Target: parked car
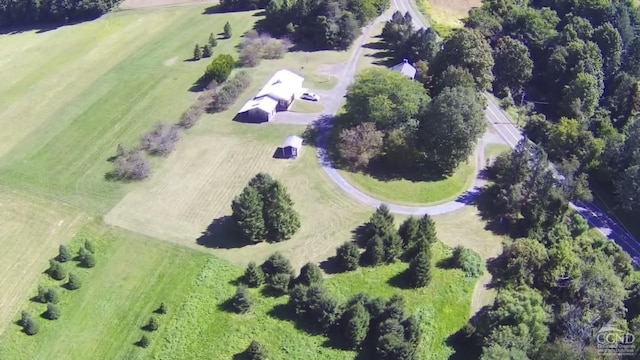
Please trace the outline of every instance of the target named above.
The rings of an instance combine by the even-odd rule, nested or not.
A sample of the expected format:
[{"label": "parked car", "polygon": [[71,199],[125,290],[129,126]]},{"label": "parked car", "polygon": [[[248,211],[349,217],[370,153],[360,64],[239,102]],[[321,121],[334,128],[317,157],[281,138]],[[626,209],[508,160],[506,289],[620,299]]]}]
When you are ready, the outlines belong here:
[{"label": "parked car", "polygon": [[319,101],[320,99],[318,95],[314,93],[308,92],[306,92],[301,95],[301,99],[313,101]]}]

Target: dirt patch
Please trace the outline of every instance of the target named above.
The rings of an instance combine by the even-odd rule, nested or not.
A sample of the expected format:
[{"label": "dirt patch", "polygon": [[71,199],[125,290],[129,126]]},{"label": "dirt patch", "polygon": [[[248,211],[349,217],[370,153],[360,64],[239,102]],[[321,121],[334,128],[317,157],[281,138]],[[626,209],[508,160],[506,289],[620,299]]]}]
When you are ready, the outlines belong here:
[{"label": "dirt patch", "polygon": [[168,59],[163,63],[165,66],[171,66],[176,63],[177,59],[177,57],[173,57]]},{"label": "dirt patch", "polygon": [[195,4],[218,3],[218,0],[124,0],[119,7],[121,9],[127,9],[146,8],[153,7],[174,6],[191,5]]}]

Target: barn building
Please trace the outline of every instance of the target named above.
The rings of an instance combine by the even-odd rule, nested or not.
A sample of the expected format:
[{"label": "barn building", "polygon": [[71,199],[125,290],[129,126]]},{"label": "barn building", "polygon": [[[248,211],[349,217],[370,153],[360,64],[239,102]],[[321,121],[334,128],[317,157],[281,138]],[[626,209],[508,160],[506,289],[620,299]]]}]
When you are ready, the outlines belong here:
[{"label": "barn building", "polygon": [[238,113],[237,117],[242,121],[251,122],[267,122],[271,120],[277,111],[287,111],[296,97],[300,96],[303,91],[302,83],[303,85],[304,78],[288,70],[278,70],[267,83],[257,94],[254,98],[245,103]]},{"label": "barn building", "polygon": [[286,138],[281,148],[282,150],[282,158],[297,158],[300,154],[302,149],[302,145],[303,139],[297,136],[293,135]]}]

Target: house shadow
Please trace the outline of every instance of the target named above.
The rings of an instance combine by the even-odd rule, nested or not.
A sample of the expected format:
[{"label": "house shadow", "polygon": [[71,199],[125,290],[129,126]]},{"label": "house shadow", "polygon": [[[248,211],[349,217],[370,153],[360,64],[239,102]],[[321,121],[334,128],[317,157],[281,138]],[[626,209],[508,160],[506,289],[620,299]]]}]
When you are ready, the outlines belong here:
[{"label": "house shadow", "polygon": [[231,216],[224,216],[213,220],[213,221],[196,241],[197,244],[210,248],[226,249],[239,248],[252,244],[243,238],[239,232],[236,224]]}]

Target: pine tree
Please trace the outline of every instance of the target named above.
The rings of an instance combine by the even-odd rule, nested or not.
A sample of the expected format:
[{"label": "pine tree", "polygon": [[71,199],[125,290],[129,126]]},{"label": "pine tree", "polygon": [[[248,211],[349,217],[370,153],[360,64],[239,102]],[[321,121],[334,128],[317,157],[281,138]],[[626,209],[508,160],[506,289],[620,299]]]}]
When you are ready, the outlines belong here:
[{"label": "pine tree", "polygon": [[43,285],[38,285],[38,292],[36,296],[33,298],[37,301],[41,303],[47,303],[46,296],[48,289],[42,286]]},{"label": "pine tree", "polygon": [[254,340],[253,339],[245,352],[248,360],[266,360],[268,357],[268,353],[266,347],[262,344]]},{"label": "pine tree", "polygon": [[157,320],[155,317],[151,316],[148,321],[144,328],[145,330],[150,331],[155,331],[158,329],[159,325]]},{"label": "pine tree", "polygon": [[212,33],[211,32],[209,38],[208,42],[212,49],[213,48],[217,46],[217,41],[215,35]]},{"label": "pine tree", "polygon": [[96,259],[94,254],[89,251],[83,251],[81,255],[80,256],[80,265],[86,268],[91,268],[95,266],[96,264]]},{"label": "pine tree", "polygon": [[263,213],[264,203],[261,195],[256,187],[249,185],[244,188],[243,192],[234,199],[232,203],[232,215],[245,239],[255,242],[263,241],[267,234]]},{"label": "pine tree", "polygon": [[47,309],[44,315],[44,317],[50,320],[55,320],[59,318],[61,312],[59,306],[56,304],[51,303],[47,303]]},{"label": "pine tree", "polygon": [[45,302],[50,303],[57,304],[59,301],[59,293],[57,289],[55,288],[48,288],[46,291],[44,296]]},{"label": "pine tree", "polygon": [[306,286],[310,286],[312,284],[321,284],[323,280],[322,270],[315,264],[309,262],[302,267],[299,275],[296,282],[297,284],[301,284]]},{"label": "pine tree", "polygon": [[74,273],[69,273],[69,276],[67,284],[67,288],[71,290],[75,290],[80,288],[82,285],[82,283],[78,276]]},{"label": "pine tree", "polygon": [[150,345],[150,341],[147,335],[142,335],[141,339],[138,341],[137,345],[143,348],[146,348]]},{"label": "pine tree", "polygon": [[364,254],[366,260],[368,264],[372,266],[376,266],[383,262],[384,256],[384,246],[381,237],[376,235],[368,241],[366,250]]},{"label": "pine tree", "polygon": [[200,44],[196,44],[194,48],[193,55],[193,60],[196,61],[201,59],[202,55],[202,51],[199,45]]},{"label": "pine tree", "polygon": [[264,211],[264,219],[267,230],[267,240],[277,242],[289,239],[297,232],[301,225],[299,215],[293,208],[293,202],[283,185],[276,181],[268,190],[267,194],[262,194],[265,198]]},{"label": "pine tree", "polygon": [[395,232],[394,222],[394,218],[386,204],[381,204],[372,215],[366,225],[367,229],[367,237],[370,238],[376,235],[383,236],[388,233]]},{"label": "pine tree", "polygon": [[234,295],[229,302],[235,311],[239,313],[245,313],[250,312],[252,304],[252,300],[247,290],[244,286],[238,286]]},{"label": "pine tree", "polygon": [[231,26],[229,22],[226,22],[224,26],[224,35],[226,39],[231,38],[232,34],[232,31]]},{"label": "pine tree", "polygon": [[279,252],[274,252],[261,266],[261,267],[266,277],[269,277],[276,274],[282,274],[293,275],[293,269],[289,260],[285,257]]},{"label": "pine tree", "polygon": [[435,223],[431,217],[426,213],[419,221],[419,237],[426,239],[428,243],[432,243],[437,240],[437,236]]},{"label": "pine tree", "polygon": [[358,268],[359,262],[360,253],[356,245],[352,241],[347,241],[337,248],[336,253],[336,260],[340,268],[344,271],[350,271],[354,270]]},{"label": "pine tree", "polygon": [[263,198],[268,194],[271,187],[276,181],[268,174],[264,173],[258,173],[249,181],[248,186],[254,187]]},{"label": "pine tree", "polygon": [[60,245],[59,248],[59,253],[57,257],[57,260],[62,263],[66,262],[72,259],[72,255],[69,249],[64,245]]},{"label": "pine tree", "polygon": [[415,243],[419,235],[420,228],[420,224],[419,220],[412,216],[404,221],[399,228],[398,232],[403,241],[403,246],[405,250],[411,249]]},{"label": "pine tree", "polygon": [[361,302],[355,302],[354,304],[347,308],[343,314],[341,324],[342,322],[344,336],[349,349],[358,350],[366,337],[369,327],[370,315]]},{"label": "pine tree", "polygon": [[382,238],[384,250],[384,260],[388,263],[392,263],[396,261],[398,257],[402,254],[402,240],[398,234],[394,231],[386,234]]},{"label": "pine tree", "polygon": [[167,313],[167,308],[165,303],[163,302],[162,301],[159,307],[156,311],[159,314],[163,314],[163,315]]},{"label": "pine tree", "polygon": [[202,57],[204,58],[208,58],[212,56],[212,50],[211,45],[207,44],[205,45],[204,46],[202,52]]},{"label": "pine tree", "polygon": [[289,286],[293,279],[292,275],[284,273],[279,273],[269,277],[266,282],[269,288],[273,294],[278,295],[282,295],[286,294],[289,290]]},{"label": "pine tree", "polygon": [[37,322],[28,311],[22,311],[21,317],[20,324],[23,328],[23,332],[28,335],[34,335],[38,333],[39,329],[39,325]]},{"label": "pine tree", "polygon": [[419,251],[409,265],[408,272],[412,285],[417,288],[424,287],[428,285],[431,280],[432,275],[431,256],[431,252],[429,248]]},{"label": "pine tree", "polygon": [[84,246],[84,247],[89,253],[94,254],[95,254],[95,247],[91,239],[85,239]]},{"label": "pine tree", "polygon": [[262,270],[254,261],[250,261],[246,269],[242,279],[243,283],[249,287],[254,288],[258,287],[263,284],[264,280],[264,274]]},{"label": "pine tree", "polygon": [[62,280],[66,278],[67,274],[67,272],[65,268],[57,261],[51,258],[50,263],[50,267],[48,271],[49,275],[55,280]]}]

